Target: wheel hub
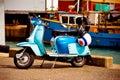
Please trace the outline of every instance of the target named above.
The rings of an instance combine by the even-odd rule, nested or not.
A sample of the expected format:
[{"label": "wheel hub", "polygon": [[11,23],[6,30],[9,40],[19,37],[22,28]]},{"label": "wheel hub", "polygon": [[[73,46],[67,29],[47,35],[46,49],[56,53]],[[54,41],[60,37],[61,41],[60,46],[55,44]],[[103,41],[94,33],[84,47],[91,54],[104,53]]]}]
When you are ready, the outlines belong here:
[{"label": "wheel hub", "polygon": [[23,56],[20,58],[18,58],[18,63],[22,65],[27,64],[25,63],[29,62],[29,57],[27,56]]}]

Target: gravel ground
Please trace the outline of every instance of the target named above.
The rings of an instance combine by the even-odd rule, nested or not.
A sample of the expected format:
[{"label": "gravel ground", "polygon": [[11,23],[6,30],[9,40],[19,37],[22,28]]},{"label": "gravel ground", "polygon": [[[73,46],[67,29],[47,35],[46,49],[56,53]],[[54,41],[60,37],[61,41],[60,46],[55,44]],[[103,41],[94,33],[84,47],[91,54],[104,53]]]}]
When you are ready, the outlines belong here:
[{"label": "gravel ground", "polygon": [[17,69],[13,62],[13,58],[10,58],[6,55],[4,55],[0,54],[0,80],[120,80],[120,66],[118,65],[110,69],[105,68],[101,67],[86,65],[82,67],[78,68],[75,68],[70,65],[72,64],[67,63],[57,62],[54,69],[51,69],[51,68],[53,61],[45,61],[45,62],[42,68],[40,68],[40,63],[41,65],[42,60],[35,60],[33,65],[28,69]]}]

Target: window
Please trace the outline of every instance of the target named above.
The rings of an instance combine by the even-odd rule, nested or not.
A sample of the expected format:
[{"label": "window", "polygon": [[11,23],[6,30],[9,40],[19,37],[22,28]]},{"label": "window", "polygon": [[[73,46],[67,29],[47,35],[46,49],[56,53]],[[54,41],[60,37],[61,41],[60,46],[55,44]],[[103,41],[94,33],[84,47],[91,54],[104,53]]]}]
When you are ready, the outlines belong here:
[{"label": "window", "polygon": [[68,23],[68,17],[66,16],[62,16],[62,23]]},{"label": "window", "polygon": [[75,17],[70,17],[69,20],[69,24],[75,24]]}]

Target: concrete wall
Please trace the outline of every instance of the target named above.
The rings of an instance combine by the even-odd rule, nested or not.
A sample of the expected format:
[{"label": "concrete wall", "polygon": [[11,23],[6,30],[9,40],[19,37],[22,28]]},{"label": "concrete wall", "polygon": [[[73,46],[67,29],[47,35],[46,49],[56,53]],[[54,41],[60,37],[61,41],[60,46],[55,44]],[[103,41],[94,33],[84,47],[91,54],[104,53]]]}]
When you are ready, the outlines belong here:
[{"label": "concrete wall", "polygon": [[5,45],[5,26],[4,13],[4,0],[0,0],[0,45]]}]

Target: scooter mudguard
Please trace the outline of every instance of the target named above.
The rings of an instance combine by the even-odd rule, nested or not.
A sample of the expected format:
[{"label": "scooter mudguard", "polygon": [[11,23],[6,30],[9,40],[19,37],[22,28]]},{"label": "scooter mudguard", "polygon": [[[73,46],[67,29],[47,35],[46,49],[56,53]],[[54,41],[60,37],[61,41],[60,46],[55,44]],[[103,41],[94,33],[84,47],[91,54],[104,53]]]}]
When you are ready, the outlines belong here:
[{"label": "scooter mudguard", "polygon": [[17,46],[20,47],[30,47],[32,49],[36,56],[43,56],[43,52],[42,54],[38,46],[39,45],[34,44],[36,43],[24,42],[20,42],[22,43],[18,43]]}]

